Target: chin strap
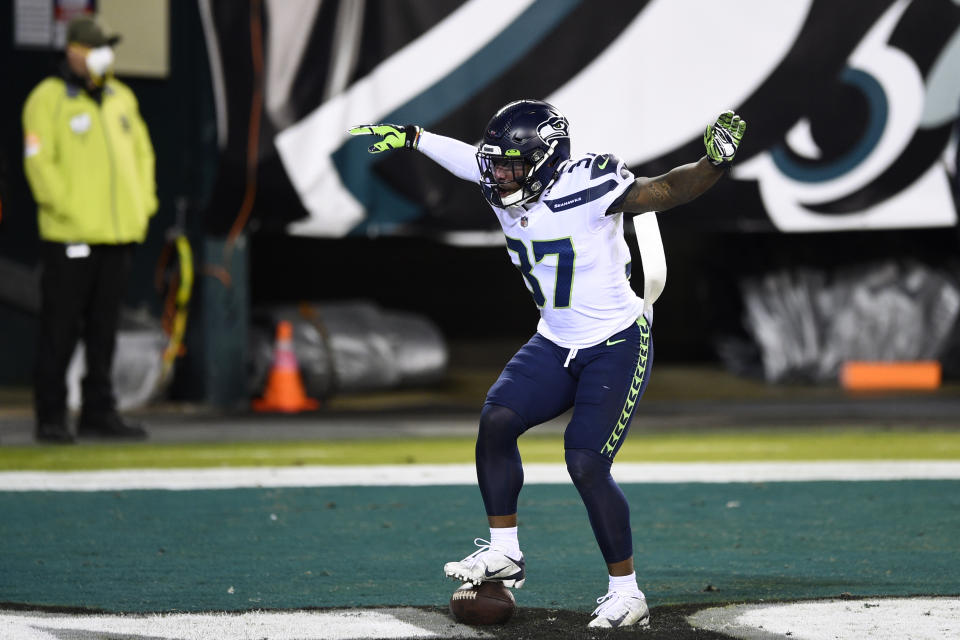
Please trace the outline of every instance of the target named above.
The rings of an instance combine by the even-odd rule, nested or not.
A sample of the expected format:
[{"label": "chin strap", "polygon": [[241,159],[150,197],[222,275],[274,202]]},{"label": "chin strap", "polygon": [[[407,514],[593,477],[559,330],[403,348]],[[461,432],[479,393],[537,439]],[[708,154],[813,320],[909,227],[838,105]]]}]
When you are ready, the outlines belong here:
[{"label": "chin strap", "polygon": [[648,212],[633,217],[635,236],[641,259],[644,276],[644,289],[643,293],[644,305],[643,315],[650,320],[649,314],[655,301],[659,298],[665,286],[667,274],[667,268],[664,250],[657,220],[656,212]]},{"label": "chin strap", "polygon": [[509,203],[505,202],[504,198],[501,194],[500,198],[503,208],[518,207],[522,207],[525,202],[523,196],[525,188],[521,186],[521,187],[507,197],[507,199],[513,200]]}]

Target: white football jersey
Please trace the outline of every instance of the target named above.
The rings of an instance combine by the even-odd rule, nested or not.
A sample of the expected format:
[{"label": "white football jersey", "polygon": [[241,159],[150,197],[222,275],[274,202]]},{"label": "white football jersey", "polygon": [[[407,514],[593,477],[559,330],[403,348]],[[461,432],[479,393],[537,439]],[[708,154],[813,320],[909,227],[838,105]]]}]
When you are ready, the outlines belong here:
[{"label": "white football jersey", "polygon": [[619,159],[612,155],[587,154],[564,163],[555,182],[535,203],[506,209],[493,207],[506,236],[508,255],[520,272],[540,311],[539,333],[562,347],[581,348],[595,345],[634,323],[643,310],[643,301],[632,289],[628,280],[631,256],[623,234],[623,213],[606,215],[607,208],[634,182],[634,176]]}]

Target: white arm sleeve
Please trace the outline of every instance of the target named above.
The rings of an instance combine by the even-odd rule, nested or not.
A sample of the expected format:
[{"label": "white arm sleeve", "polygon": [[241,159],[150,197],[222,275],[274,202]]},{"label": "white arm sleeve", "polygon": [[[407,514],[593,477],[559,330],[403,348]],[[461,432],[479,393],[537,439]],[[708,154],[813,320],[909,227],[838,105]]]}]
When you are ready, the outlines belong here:
[{"label": "white arm sleeve", "polygon": [[477,149],[473,146],[455,139],[431,133],[425,130],[421,134],[417,150],[459,178],[473,182],[479,182],[481,177],[476,158]]}]

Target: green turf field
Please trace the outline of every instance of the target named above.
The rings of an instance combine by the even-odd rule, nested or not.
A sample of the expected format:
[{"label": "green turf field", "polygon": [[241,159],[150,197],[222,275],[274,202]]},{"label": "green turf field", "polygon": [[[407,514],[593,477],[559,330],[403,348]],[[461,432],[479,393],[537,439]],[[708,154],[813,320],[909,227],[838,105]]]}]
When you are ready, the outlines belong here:
[{"label": "green turf field", "polygon": [[[379,439],[328,441],[161,444],[146,443],[35,447],[0,447],[0,470],[75,470],[137,468],[172,468],[322,464],[409,464],[468,463],[473,461],[474,438],[451,437],[447,438]],[[767,431],[733,432],[692,432],[666,435],[633,432],[616,458],[619,462],[653,462],[803,460],[953,460],[960,459],[960,431],[911,431],[868,429],[793,430],[778,429]],[[540,435],[532,433],[520,438],[521,453],[525,462],[563,462],[563,444],[561,435]]]},{"label": "green turf field", "polygon": [[[456,584],[442,576],[442,563],[468,554],[473,537],[487,533],[478,489],[474,487],[348,487],[180,491],[0,492],[0,541],[0,602],[101,608],[112,611],[187,611],[403,604],[444,606]],[[641,585],[652,604],[829,597],[847,593],[858,595],[960,594],[960,551],[955,537],[960,528],[960,481],[852,482],[623,485],[632,510],[637,568]],[[525,488],[520,503],[521,539],[527,559],[528,581],[516,598],[524,607],[555,607],[588,612],[606,588],[606,572],[575,488],[568,485],[534,485]]]},{"label": "green turf field", "polygon": [[[473,537],[487,534],[479,492],[475,486],[385,486],[198,490],[0,491],[0,603],[95,608],[118,612],[243,610],[382,605],[445,605],[455,585],[441,575],[443,562],[469,554]],[[638,576],[652,606],[864,595],[960,594],[960,549],[954,539],[960,528],[960,480],[916,481],[623,484],[631,505]],[[470,463],[474,457],[472,437],[431,439],[276,442],[1,447],[1,471],[340,464]],[[620,461],[960,460],[960,431],[807,428],[741,432],[633,433],[618,457]],[[570,484],[526,486],[520,501],[521,539],[528,562],[528,584],[517,596],[520,607],[542,607],[589,612],[606,587],[606,572],[578,495]],[[520,440],[524,461],[561,463],[562,436],[529,434]]]}]

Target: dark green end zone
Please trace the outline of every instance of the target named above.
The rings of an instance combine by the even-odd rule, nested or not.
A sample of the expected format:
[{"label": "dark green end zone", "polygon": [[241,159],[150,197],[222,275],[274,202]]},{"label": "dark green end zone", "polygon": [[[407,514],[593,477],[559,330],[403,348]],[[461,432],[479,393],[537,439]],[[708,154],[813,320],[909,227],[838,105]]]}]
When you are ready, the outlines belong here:
[{"label": "dark green end zone", "polygon": [[[486,536],[486,526],[478,491],[473,487],[330,488],[197,491],[136,491],[85,493],[0,493],[0,602],[99,608],[112,611],[187,611],[401,604],[444,606],[457,584],[442,577],[442,564],[471,552],[473,536]],[[632,506],[638,576],[652,604],[828,597],[847,592],[856,595],[960,594],[960,481],[912,481],[908,482],[630,485],[623,487]],[[525,487],[521,500],[521,542],[527,555],[528,585],[516,594],[520,606],[589,610],[606,588],[606,572],[575,489],[566,485]]]}]

